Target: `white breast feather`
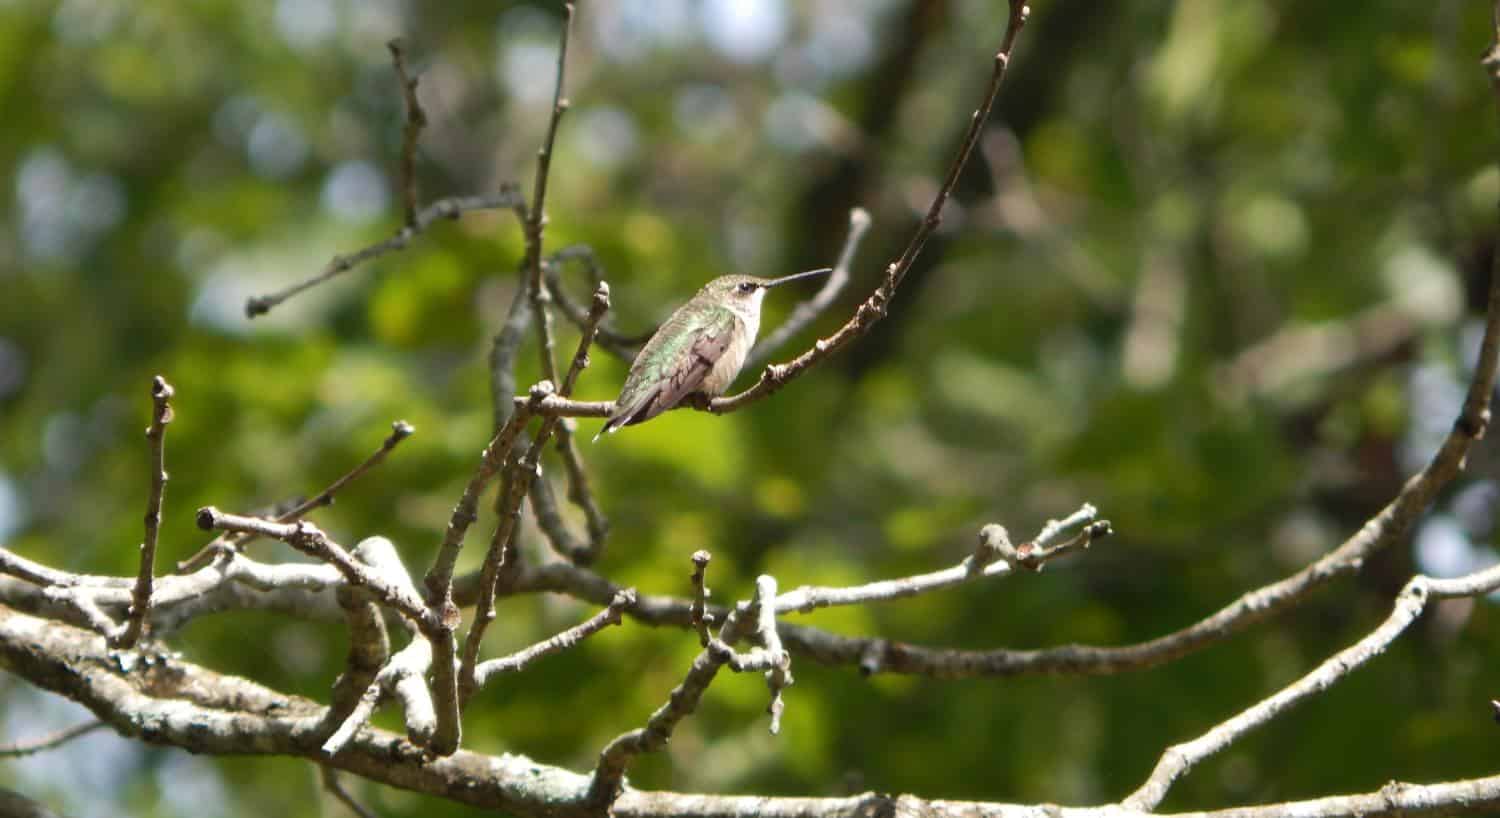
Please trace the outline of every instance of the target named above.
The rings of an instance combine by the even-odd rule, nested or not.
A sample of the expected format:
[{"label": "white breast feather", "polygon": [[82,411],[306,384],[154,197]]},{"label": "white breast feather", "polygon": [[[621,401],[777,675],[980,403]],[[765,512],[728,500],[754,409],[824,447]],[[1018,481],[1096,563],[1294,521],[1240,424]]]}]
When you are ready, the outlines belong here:
[{"label": "white breast feather", "polygon": [[723,394],[734,380],[748,355],[749,350],[754,341],[758,325],[758,314],[752,321],[746,321],[744,316],[737,315],[736,319],[746,331],[732,334],[730,343],[703,381],[701,391],[713,398]]}]

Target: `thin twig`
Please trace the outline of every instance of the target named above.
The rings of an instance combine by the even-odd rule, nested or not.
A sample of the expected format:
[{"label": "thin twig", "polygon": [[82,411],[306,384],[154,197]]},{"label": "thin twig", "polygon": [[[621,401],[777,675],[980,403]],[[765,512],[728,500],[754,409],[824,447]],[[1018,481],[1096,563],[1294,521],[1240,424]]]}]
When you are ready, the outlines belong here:
[{"label": "thin twig", "polygon": [[[805,613],[824,607],[860,604],[905,598],[983,578],[1006,575],[1020,568],[1039,570],[1048,561],[1070,551],[1086,547],[1094,541],[1111,533],[1110,522],[1096,520],[1097,510],[1091,505],[1086,505],[1064,521],[1050,521],[1034,541],[1020,547],[1012,546],[1003,526],[992,524],[982,527],[975,552],[953,567],[925,574],[873,582],[851,587],[822,587],[804,586],[778,596],[773,604],[777,613]],[[1058,545],[1052,542],[1061,532],[1082,526],[1077,535]]]},{"label": "thin twig", "polygon": [[523,269],[526,273],[529,296],[538,335],[542,377],[556,384],[559,379],[553,352],[554,344],[549,306],[550,297],[543,276],[543,237],[546,224],[545,201],[555,138],[562,115],[570,105],[563,95],[567,53],[574,13],[574,5],[566,2],[556,70],[552,109],[543,143],[538,152],[533,191],[524,225],[526,252]]},{"label": "thin twig", "polygon": [[95,719],[35,738],[0,744],[0,757],[22,757],[52,749],[95,730],[106,726],[105,722]]},{"label": "thin twig", "polygon": [[173,412],[170,402],[175,390],[161,375],[153,377],[151,392],[153,407],[152,419],[146,433],[149,445],[152,474],[144,522],[145,534],[140,549],[139,570],[127,621],[121,633],[115,635],[111,640],[115,647],[127,649],[133,647],[142,634],[150,610],[154,573],[154,562],[158,539],[164,490],[168,477],[164,463],[164,443],[165,427],[173,420]]},{"label": "thin twig", "polygon": [[710,591],[705,582],[706,568],[712,558],[711,553],[700,549],[692,555],[694,570],[690,576],[690,582],[694,591],[691,613],[691,623],[698,633],[701,647],[707,648],[712,639],[711,628],[714,620],[712,615],[706,611]]},{"label": "thin twig", "polygon": [[595,498],[587,471],[575,442],[576,425],[572,419],[566,417],[558,424],[555,434],[557,439],[556,448],[563,461],[568,483],[567,497],[585,516],[588,541],[583,547],[569,551],[570,558],[582,565],[592,564],[601,554],[610,529],[609,520]]},{"label": "thin twig", "polygon": [[534,258],[530,259],[533,282],[539,281],[541,273],[541,236],[546,223],[545,202],[551,161],[555,139],[561,117],[571,104],[563,95],[567,53],[575,9],[573,3],[565,3],[554,87],[552,110],[543,144],[538,152],[538,161],[533,191],[529,207],[529,235],[534,236],[536,253]]},{"label": "thin twig", "polygon": [[391,237],[353,252],[334,256],[318,274],[276,292],[248,298],[244,309],[248,318],[253,318],[266,313],[280,304],[302,292],[327,281],[365,262],[394,251],[404,250],[415,237],[425,232],[435,222],[441,219],[454,220],[466,212],[506,208],[513,209],[522,202],[519,191],[513,187],[503,187],[497,194],[453,197],[436,200],[420,210],[414,224],[406,224]]},{"label": "thin twig", "polygon": [[[515,362],[531,318],[523,287],[513,295],[505,321],[492,339],[488,360],[492,406],[492,428],[496,433],[505,426],[517,403],[512,401],[516,388]],[[524,206],[518,212],[518,217],[525,223]]]},{"label": "thin twig", "polygon": [[451,604],[451,588],[453,573],[467,529],[478,519],[478,501],[488,484],[504,465],[516,444],[520,432],[530,420],[531,414],[529,404],[523,404],[508,419],[483,451],[480,461],[452,513],[434,564],[425,577],[424,584],[430,597],[438,600],[447,599]]},{"label": "thin twig", "polygon": [[[336,479],[316,495],[310,498],[305,498],[271,517],[275,522],[286,523],[300,519],[309,512],[333,504],[337,494],[346,486],[383,462],[387,456],[396,446],[415,432],[415,428],[403,419],[392,422],[392,431],[383,441],[379,448],[353,469]],[[253,535],[241,533],[220,535],[189,558],[180,562],[176,566],[178,573],[187,573],[198,569],[216,554],[225,548],[240,548],[252,539]]]},{"label": "thin twig", "polygon": [[296,520],[312,510],[333,504],[336,494],[343,489],[346,485],[382,463],[386,457],[397,445],[415,432],[415,428],[405,420],[398,420],[392,423],[392,431],[383,441],[380,447],[364,461],[346,474],[340,477],[316,495],[300,504],[288,512],[278,517],[278,522],[288,522]]},{"label": "thin twig", "polygon": [[[551,483],[544,475],[539,473],[532,480],[526,498],[531,507],[537,526],[555,553],[576,561],[575,555],[585,553],[589,546],[570,530],[560,510],[557,498]],[[564,427],[561,421],[554,427],[554,436],[558,435]]]},{"label": "thin twig", "polygon": [[871,224],[870,214],[864,208],[856,207],[850,211],[849,232],[832,272],[817,293],[811,298],[797,305],[789,317],[754,348],[744,366],[751,369],[764,363],[776,350],[809,325],[836,300],[850,280],[850,268],[858,248]]},{"label": "thin twig", "polygon": [[343,787],[338,778],[335,770],[325,764],[318,765],[324,789],[337,800],[345,806],[359,818],[378,818],[375,814],[358,803]]},{"label": "thin twig", "polygon": [[405,222],[408,227],[415,227],[418,220],[418,193],[415,175],[415,157],[418,141],[422,130],[427,124],[426,116],[417,96],[418,79],[408,74],[402,41],[398,38],[388,41],[387,46],[392,56],[394,68],[401,86],[406,112],[399,172],[403,195]]},{"label": "thin twig", "polygon": [[475,689],[481,688],[494,676],[507,673],[519,672],[536,660],[574,646],[590,636],[612,625],[621,624],[624,609],[636,602],[636,592],[632,589],[627,589],[618,593],[609,606],[584,622],[508,656],[485,661],[475,667]]},{"label": "thin twig", "polygon": [[[551,295],[544,277],[543,243],[546,223],[545,202],[555,138],[561,118],[570,104],[563,94],[568,46],[575,7],[570,3],[563,6],[565,10],[556,69],[552,109],[543,143],[539,149],[532,197],[522,220],[526,249],[522,265],[532,317],[537,332],[542,378],[553,384],[561,383],[553,351],[555,346],[551,310]],[[584,552],[584,547],[573,538],[557,509],[550,487],[544,481],[533,457],[527,486],[513,487],[519,490],[518,500],[529,494],[541,528],[554,548],[565,554]],[[500,552],[513,556],[507,563],[512,572],[518,567],[514,557],[515,526],[512,525]],[[519,514],[519,501],[511,508],[502,495],[497,501],[497,512],[504,514]],[[536,450],[538,458],[546,439],[540,434],[528,451]],[[560,394],[566,395],[571,392],[571,384],[564,384]],[[465,670],[460,679],[461,690],[469,677]],[[501,405],[501,394],[496,391],[496,408]],[[580,354],[586,354],[585,347],[580,347]],[[466,642],[465,657],[470,655]]]}]

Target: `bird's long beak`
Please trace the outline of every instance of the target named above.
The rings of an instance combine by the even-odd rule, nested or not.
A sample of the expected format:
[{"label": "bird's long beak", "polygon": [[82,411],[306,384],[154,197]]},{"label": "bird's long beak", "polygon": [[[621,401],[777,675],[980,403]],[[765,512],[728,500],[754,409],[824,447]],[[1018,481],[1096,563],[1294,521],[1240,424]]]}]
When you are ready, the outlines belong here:
[{"label": "bird's long beak", "polygon": [[832,272],[834,268],[820,268],[773,279],[766,281],[763,286],[767,288],[773,287],[810,277],[828,274]]}]

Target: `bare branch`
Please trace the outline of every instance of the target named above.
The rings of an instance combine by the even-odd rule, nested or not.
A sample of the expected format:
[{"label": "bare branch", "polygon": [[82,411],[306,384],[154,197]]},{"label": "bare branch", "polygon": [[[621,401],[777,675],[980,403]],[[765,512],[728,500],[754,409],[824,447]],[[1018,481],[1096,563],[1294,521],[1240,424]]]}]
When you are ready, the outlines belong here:
[{"label": "bare branch", "polygon": [[609,520],[595,499],[587,471],[575,443],[576,423],[570,418],[563,418],[556,427],[557,449],[563,461],[568,483],[568,498],[585,516],[588,539],[586,546],[570,550],[569,557],[579,564],[585,565],[592,564],[601,554],[610,529]]},{"label": "bare branch", "polygon": [[618,593],[609,606],[583,623],[508,656],[483,662],[475,667],[475,689],[482,688],[493,676],[521,671],[536,660],[572,647],[608,626],[621,624],[623,609],[635,603],[636,593],[632,588]]},{"label": "bare branch", "polygon": [[[132,737],[150,734],[152,742],[185,748],[199,753],[301,757],[386,784],[524,818],[581,818],[599,814],[589,794],[595,780],[515,754],[491,756],[462,751],[440,758],[428,758],[395,735],[372,727],[360,732],[339,756],[329,759],[306,737],[315,729],[322,709],[315,702],[271,690],[239,677],[221,675],[170,655],[161,656],[162,670],[180,681],[189,698],[158,698],[145,674],[131,673],[113,660],[104,639],[88,632],[0,607],[0,662],[20,678],[84,704],[120,733]],[[1034,805],[932,800],[867,792],[843,798],[732,796],[627,790],[610,807],[615,818],[681,818],[709,815],[731,818],[855,818],[872,815],[926,815],[943,818],[983,815],[993,818],[1032,818],[1039,809]],[[1490,813],[1500,808],[1500,775],[1496,776],[1426,785],[1392,783],[1374,792],[1191,814],[1196,818],[1278,818],[1284,816],[1388,818]],[[1096,807],[1049,807],[1047,813],[1062,818],[1148,818],[1152,813],[1111,805]],[[90,667],[91,673],[76,673],[77,667]]]},{"label": "bare branch", "polygon": [[[529,486],[539,473],[538,460],[541,448],[546,442],[542,433],[547,429],[545,423],[522,457],[513,459],[507,470],[507,483],[496,499],[497,525],[480,571],[479,594],[474,618],[464,642],[457,679],[459,701],[464,703],[473,692],[473,673],[484,632],[495,616],[494,603],[497,587],[504,572],[517,570],[519,566],[515,556],[515,538],[519,527],[520,507]],[[553,384],[547,380],[532,386],[529,406],[533,407],[553,392]],[[512,421],[521,415],[519,411]]]},{"label": "bare branch", "polygon": [[531,405],[527,403],[520,406],[506,421],[483,451],[480,460],[450,518],[434,564],[425,577],[424,584],[433,599],[448,599],[451,605],[452,576],[468,527],[478,519],[478,501],[488,484],[504,465],[531,416]]},{"label": "bare branch", "polygon": [[[537,404],[536,411],[540,415],[565,417],[608,418],[615,407],[612,401],[579,401],[552,395]],[[512,400],[516,406],[529,399],[525,396],[514,396]]]},{"label": "bare branch", "polygon": [[[1050,521],[1032,542],[1010,547],[1002,526],[985,526],[974,554],[952,568],[911,577],[878,581],[848,588],[803,587],[781,594],[776,601],[777,615],[812,611],[820,607],[903,598],[986,577],[1010,573],[1015,566],[1035,570],[1057,556],[1082,548],[1111,531],[1107,522],[1094,520],[1097,512],[1090,504],[1061,521]],[[1023,672],[1107,672],[1059,663],[1055,658],[1038,664],[1031,657],[1047,651],[963,651],[923,647],[877,638],[847,637],[816,628],[778,622],[778,633],[788,651],[826,664],[849,664],[867,674],[879,671],[919,674],[946,678],[981,675],[1011,675]],[[604,606],[623,588],[581,566],[556,562],[522,569],[505,588],[510,594],[555,592]],[[707,566],[707,551],[694,554],[693,597],[689,599],[643,594],[625,613],[642,623],[690,628],[699,633],[701,644],[706,623],[721,620],[728,610],[708,606],[699,560]],[[482,578],[471,576],[455,580],[454,598],[459,605],[477,598]],[[1081,523],[1085,525],[1073,536],[1061,542],[1055,541]]]},{"label": "bare branch", "polygon": [[871,224],[871,218],[867,210],[858,207],[851,209],[849,232],[832,272],[818,292],[812,298],[797,305],[787,320],[753,349],[745,366],[751,369],[765,362],[776,350],[809,325],[836,300],[850,280],[850,268],[859,245]]},{"label": "bare branch", "polygon": [[[930,573],[842,588],[804,586],[776,597],[774,607],[777,613],[806,613],[822,607],[859,604],[905,598],[983,578],[1008,574],[1019,568],[1038,570],[1049,560],[1074,549],[1087,547],[1093,540],[1112,533],[1108,521],[1096,521],[1097,511],[1092,505],[1086,505],[1064,521],[1050,521],[1034,541],[1019,548],[1011,545],[1007,532],[1001,525],[991,524],[983,526],[975,552],[953,567]],[[1083,525],[1077,536],[1059,544],[1051,543],[1062,531]]]},{"label": "bare branch", "polygon": [[538,333],[542,377],[556,384],[560,382],[553,354],[554,345],[549,307],[550,297],[543,276],[543,237],[546,224],[545,201],[555,138],[562,115],[570,105],[563,93],[567,53],[574,13],[573,3],[565,3],[554,87],[552,111],[543,143],[539,150],[533,192],[524,224],[526,255],[522,267],[527,275],[527,283],[531,306]]},{"label": "bare branch", "polygon": [[173,412],[170,402],[175,390],[161,375],[154,377],[151,389],[153,408],[152,420],[146,432],[149,445],[152,468],[151,483],[144,520],[145,534],[140,549],[140,566],[128,618],[121,632],[115,634],[112,640],[116,647],[127,649],[133,647],[142,634],[151,605],[155,554],[158,542],[164,488],[168,478],[164,463],[164,443],[165,427],[173,420]]},{"label": "bare branch", "polygon": [[698,633],[701,647],[707,648],[712,639],[710,629],[714,620],[713,615],[706,611],[710,591],[705,583],[706,568],[712,558],[710,552],[700,549],[692,555],[694,570],[690,577],[690,581],[694,590],[694,596],[691,609],[691,623]]},{"label": "bare branch", "polygon": [[[312,498],[305,498],[273,516],[274,521],[284,523],[296,521],[311,511],[334,504],[335,495],[347,485],[383,462],[388,454],[400,443],[415,432],[415,427],[403,420],[392,422],[392,431],[384,440],[379,448],[353,469],[338,478]],[[224,548],[239,548],[251,540],[253,535],[238,533],[233,533],[216,538],[186,560],[179,562],[176,567],[179,574],[198,570]]]},{"label": "bare branch", "polygon": [[286,524],[224,513],[211,506],[199,508],[196,517],[197,525],[204,530],[242,531],[279,540],[300,551],[335,566],[349,584],[369,589],[383,603],[420,625],[424,633],[432,633],[433,623],[426,605],[411,586],[372,570],[332,540],[314,524],[305,520]]},{"label": "bare branch", "polygon": [[552,111],[544,141],[538,152],[538,161],[530,207],[530,214],[528,235],[534,237],[536,254],[534,258],[530,259],[534,282],[540,280],[541,267],[541,236],[546,222],[545,204],[550,166],[556,134],[560,120],[570,103],[563,95],[567,53],[575,9],[573,3],[565,3],[554,87]]},{"label": "bare branch", "polygon": [[5,548],[0,548],[0,572],[39,586],[66,588],[76,587],[85,588],[131,588],[135,583],[129,578],[94,575],[76,574],[59,570],[25,558]]},{"label": "bare branch", "polygon": [[93,719],[37,738],[0,744],[0,757],[21,757],[56,748],[74,739],[106,726],[101,720]]},{"label": "bare branch", "polygon": [[415,224],[405,225],[389,238],[347,254],[335,255],[318,274],[276,292],[247,299],[245,310],[247,317],[254,319],[300,293],[325,282],[370,260],[394,251],[404,250],[415,237],[422,234],[440,219],[454,220],[466,212],[499,209],[514,209],[521,201],[518,189],[506,186],[495,194],[452,197],[436,200],[422,209],[417,215]]},{"label": "bare branch", "polygon": [[[516,388],[515,362],[531,318],[531,313],[524,297],[525,289],[520,289],[513,295],[506,318],[501,328],[493,337],[488,359],[493,417],[492,424],[494,431],[499,431],[505,424],[515,409],[513,399]],[[518,209],[518,218],[525,223],[524,202]]]},{"label": "bare branch", "polygon": [[[588,550],[588,544],[584,542],[571,531],[559,508],[557,497],[550,482],[545,475],[538,473],[531,483],[526,498],[531,507],[538,528],[543,534],[553,551],[569,559]],[[555,435],[562,431],[564,425],[561,420],[554,429]]]},{"label": "bare branch", "polygon": [[1453,580],[1437,580],[1422,576],[1414,577],[1399,594],[1392,613],[1378,628],[1355,644],[1334,655],[1308,674],[1189,742],[1168,748],[1144,784],[1121,803],[1124,807],[1148,812],[1154,810],[1165,797],[1172,784],[1203,760],[1228,747],[1241,737],[1311,696],[1324,691],[1379,655],[1419,617],[1430,599],[1477,596],[1500,588],[1500,565],[1487,570]]},{"label": "bare branch", "polygon": [[406,113],[400,162],[400,176],[403,195],[405,222],[408,227],[415,227],[418,221],[418,193],[415,175],[415,154],[421,132],[427,123],[426,116],[416,94],[419,79],[409,76],[405,60],[402,41],[398,38],[388,41],[387,46],[392,56],[394,68],[401,86]]},{"label": "bare branch", "polygon": [[[711,639],[693,662],[684,679],[669,694],[667,702],[651,714],[644,727],[634,729],[615,738],[601,751],[589,787],[587,801],[597,810],[607,809],[619,796],[624,789],[626,772],[631,762],[639,755],[664,747],[678,723],[697,709],[698,703],[718,672],[730,659],[732,651],[723,649],[726,643]],[[723,628],[726,632],[737,621],[732,615]],[[701,579],[701,568],[694,574]],[[694,554],[695,566],[701,564]]]}]

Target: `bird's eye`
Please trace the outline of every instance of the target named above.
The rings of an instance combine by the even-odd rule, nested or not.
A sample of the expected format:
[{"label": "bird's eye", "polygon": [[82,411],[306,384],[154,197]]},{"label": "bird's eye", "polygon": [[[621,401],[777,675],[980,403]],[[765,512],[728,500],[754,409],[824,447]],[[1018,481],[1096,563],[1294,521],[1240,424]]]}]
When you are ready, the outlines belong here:
[{"label": "bird's eye", "polygon": [[756,289],[756,284],[749,282],[744,282],[739,284],[736,288],[739,293],[746,294],[753,293]]}]

